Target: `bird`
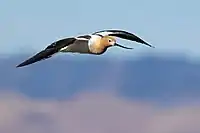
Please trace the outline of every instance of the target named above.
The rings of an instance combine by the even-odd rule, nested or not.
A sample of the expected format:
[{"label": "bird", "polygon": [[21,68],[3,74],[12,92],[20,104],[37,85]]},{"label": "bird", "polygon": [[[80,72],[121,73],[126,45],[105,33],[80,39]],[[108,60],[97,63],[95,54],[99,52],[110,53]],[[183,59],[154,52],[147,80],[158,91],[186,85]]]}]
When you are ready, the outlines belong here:
[{"label": "bird", "polygon": [[119,47],[126,49],[134,49],[129,47],[128,47],[118,44],[116,40],[117,37],[120,38],[128,40],[137,42],[138,43],[146,45],[152,48],[156,48],[134,34],[124,30],[114,29],[107,29],[105,30],[100,30],[89,34],[85,34],[74,36],[64,38],[53,42],[42,50],[26,60],[16,66],[16,68],[21,67],[22,67],[50,58],[54,55],[58,53],[65,53],[69,52],[73,53],[86,54],[97,55],[101,55],[106,52],[108,48],[116,46]]}]

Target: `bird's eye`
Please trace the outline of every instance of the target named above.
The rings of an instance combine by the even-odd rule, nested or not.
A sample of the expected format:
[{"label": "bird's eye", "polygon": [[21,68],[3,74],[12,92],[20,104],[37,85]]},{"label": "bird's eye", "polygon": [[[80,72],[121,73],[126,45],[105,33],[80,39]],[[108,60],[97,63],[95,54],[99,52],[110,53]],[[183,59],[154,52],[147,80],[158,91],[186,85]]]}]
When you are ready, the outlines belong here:
[{"label": "bird's eye", "polygon": [[112,42],[111,38],[110,40],[109,38],[109,42]]}]

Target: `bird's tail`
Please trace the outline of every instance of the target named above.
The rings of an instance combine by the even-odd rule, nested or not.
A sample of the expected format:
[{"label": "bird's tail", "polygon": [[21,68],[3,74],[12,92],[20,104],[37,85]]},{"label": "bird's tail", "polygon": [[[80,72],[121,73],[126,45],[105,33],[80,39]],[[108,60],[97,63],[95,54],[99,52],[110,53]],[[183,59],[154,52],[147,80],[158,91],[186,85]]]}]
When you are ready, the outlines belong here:
[{"label": "bird's tail", "polygon": [[19,68],[17,67],[22,67],[27,65],[32,64],[39,61],[44,60],[51,57],[51,56],[57,52],[58,51],[53,48],[49,48],[51,49],[46,49],[38,53],[30,58],[26,60],[20,64],[15,67]]}]

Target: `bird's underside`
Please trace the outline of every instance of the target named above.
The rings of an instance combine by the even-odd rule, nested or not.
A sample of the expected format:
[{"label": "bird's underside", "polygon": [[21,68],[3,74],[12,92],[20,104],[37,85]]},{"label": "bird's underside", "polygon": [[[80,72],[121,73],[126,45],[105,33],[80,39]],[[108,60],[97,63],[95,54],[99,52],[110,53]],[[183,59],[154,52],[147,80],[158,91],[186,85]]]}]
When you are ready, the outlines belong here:
[{"label": "bird's underside", "polygon": [[[102,36],[102,38],[105,36],[112,36],[137,42],[143,44],[144,44],[150,47],[154,47],[152,46],[135,35],[125,31],[119,30],[103,30],[101,31],[95,32],[89,35],[83,35],[76,37],[72,37],[63,39],[56,41],[48,46],[43,50],[31,57],[26,60],[20,64],[15,67],[22,67],[27,65],[32,64],[39,61],[47,59],[51,57],[55,54],[60,52],[63,53],[68,52],[86,54],[95,54],[97,55],[99,53],[92,53],[90,50],[89,45],[89,41],[92,40],[92,37],[97,36],[101,38]],[[102,52],[102,53],[105,52],[106,48]],[[121,46],[121,47],[126,48],[126,47]],[[117,44],[118,46],[120,45],[118,44]]]}]

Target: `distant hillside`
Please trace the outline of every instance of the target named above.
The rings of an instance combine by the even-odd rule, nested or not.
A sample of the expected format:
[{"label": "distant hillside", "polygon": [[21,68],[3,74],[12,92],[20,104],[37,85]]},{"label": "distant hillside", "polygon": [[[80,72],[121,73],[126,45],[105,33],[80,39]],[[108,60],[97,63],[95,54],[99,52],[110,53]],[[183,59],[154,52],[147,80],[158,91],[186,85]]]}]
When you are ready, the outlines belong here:
[{"label": "distant hillside", "polygon": [[137,98],[151,100],[170,100],[171,98],[184,97],[191,97],[195,98],[200,96],[200,63],[193,64],[181,58],[151,57],[146,56],[137,60],[114,60],[103,58],[82,58],[78,59],[73,56],[68,57],[64,56],[54,58],[23,68],[15,68],[15,66],[29,56],[25,56],[19,56],[14,58],[0,59],[0,88],[3,90],[9,90],[18,91],[35,98],[67,98],[76,92],[88,90],[114,89],[122,95],[128,96],[132,98]]}]

